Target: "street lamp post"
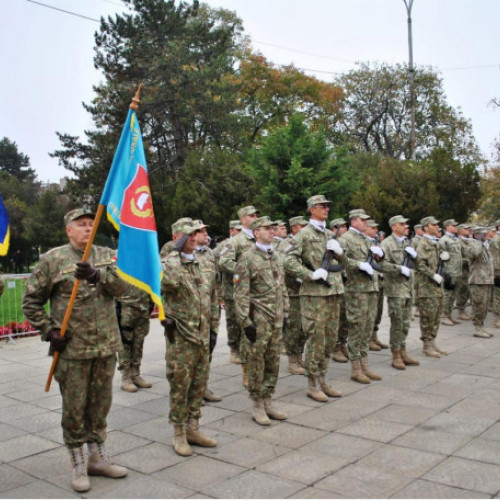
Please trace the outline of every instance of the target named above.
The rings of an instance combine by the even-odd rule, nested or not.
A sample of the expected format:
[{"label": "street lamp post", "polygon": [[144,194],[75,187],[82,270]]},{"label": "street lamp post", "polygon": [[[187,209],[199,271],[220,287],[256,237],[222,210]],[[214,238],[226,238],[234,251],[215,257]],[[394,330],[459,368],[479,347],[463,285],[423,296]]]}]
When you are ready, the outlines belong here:
[{"label": "street lamp post", "polygon": [[408,35],[409,57],[409,79],[410,101],[410,118],[411,124],[410,141],[411,159],[416,161],[416,145],[415,122],[415,101],[414,78],[413,55],[412,32],[412,25],[411,12],[413,4],[413,0],[403,0],[407,11]]}]

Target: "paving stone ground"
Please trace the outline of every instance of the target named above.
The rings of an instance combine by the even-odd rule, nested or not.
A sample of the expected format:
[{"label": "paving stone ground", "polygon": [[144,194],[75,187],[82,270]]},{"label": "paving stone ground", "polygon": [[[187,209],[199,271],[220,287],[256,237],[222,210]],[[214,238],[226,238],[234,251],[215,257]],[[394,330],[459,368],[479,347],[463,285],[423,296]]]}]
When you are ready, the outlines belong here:
[{"label": "paving stone ground", "polygon": [[[129,477],[118,480],[91,478],[92,489],[82,497],[91,498],[500,498],[500,329],[492,339],[474,339],[472,322],[466,321],[454,327],[441,326],[437,343],[450,354],[440,360],[422,357],[417,318],[412,322],[407,351],[422,364],[402,371],[392,369],[390,350],[370,354],[370,364],[384,379],[366,386],[349,381],[349,365],[331,362],[327,379],[345,395],[324,405],[306,397],[306,378],[286,373],[286,356],[282,356],[275,404],[289,415],[287,422],[274,422],[266,429],[251,420],[251,403],[241,383],[241,368],[230,363],[224,327],[212,360],[210,388],[224,397],[222,401],[203,406],[202,430],[219,441],[216,448],[206,449],[195,447],[193,457],[182,458],[173,453],[172,428],[168,421],[168,384],[165,378],[165,346],[162,328],[158,320],[151,320],[151,331],[146,340],[142,372],[154,387],[132,394],[121,392],[119,376],[115,376],[113,405],[108,420],[108,449],[114,461],[129,468]],[[47,394],[44,387],[50,364],[46,345],[37,336],[10,343],[2,342],[0,350],[0,498],[79,498],[70,485],[70,465],[60,426],[61,404],[57,382]],[[383,315],[380,338],[388,341],[388,317]]]}]

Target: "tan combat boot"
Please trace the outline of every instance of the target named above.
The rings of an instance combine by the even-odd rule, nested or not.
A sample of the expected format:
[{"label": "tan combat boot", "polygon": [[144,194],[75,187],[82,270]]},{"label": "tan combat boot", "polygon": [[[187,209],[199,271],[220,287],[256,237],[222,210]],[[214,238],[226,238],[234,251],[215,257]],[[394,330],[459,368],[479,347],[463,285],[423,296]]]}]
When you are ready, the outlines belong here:
[{"label": "tan combat boot", "polygon": [[318,378],[319,385],[322,391],[329,397],[341,397],[342,393],[341,392],[336,390],[328,384],[327,383],[325,379],[325,374],[320,374]]},{"label": "tan combat boot", "polygon": [[287,371],[292,374],[302,375],[305,373],[305,369],[301,366],[298,360],[299,356],[297,355],[289,355],[288,357],[289,361],[288,364]]},{"label": "tan combat boot", "polygon": [[370,384],[371,380],[364,374],[361,368],[360,360],[352,360],[351,363],[351,375],[350,377],[353,381],[364,384]]},{"label": "tan combat boot", "polygon": [[401,356],[401,349],[399,348],[391,348],[393,360],[392,358],[392,366],[397,369],[400,370],[405,370],[406,366]]},{"label": "tan combat boot", "polygon": [[334,349],[334,351],[332,355],[332,360],[339,363],[346,363],[348,362],[348,358],[346,357],[342,351],[341,346],[340,344],[337,344]]},{"label": "tan combat boot", "polygon": [[496,316],[498,317],[495,317],[495,318],[494,325],[493,323],[494,328],[500,328],[500,317]]},{"label": "tan combat boot", "polygon": [[192,450],[187,441],[186,436],[186,429],[184,424],[174,424],[174,436],[173,440],[174,450],[178,455],[183,456],[192,456]]},{"label": "tan combat boot", "polygon": [[377,341],[377,332],[373,330],[372,335],[369,344],[369,350],[374,351],[379,351],[382,349],[378,344],[376,341]]},{"label": "tan combat boot", "polygon": [[187,423],[186,430],[186,439],[188,443],[204,447],[215,447],[218,443],[213,439],[204,435],[199,431],[199,423],[197,419],[193,418],[189,418]]},{"label": "tan combat boot", "polygon": [[317,377],[310,375],[308,378],[308,389],[307,396],[316,401],[321,402],[327,402],[328,398],[326,394],[317,386]]},{"label": "tan combat boot", "polygon": [[406,351],[406,347],[402,347],[401,350],[401,357],[405,365],[416,366],[420,365],[420,362],[409,357]]},{"label": "tan combat boot", "polygon": [[232,349],[230,353],[230,363],[237,364],[242,364],[242,359],[241,361],[240,355],[238,351]]},{"label": "tan combat boot", "polygon": [[287,419],[287,415],[273,407],[272,402],[270,397],[266,398],[265,397],[263,401],[264,403],[264,408],[267,415],[270,419],[277,420],[285,420]]},{"label": "tan combat boot", "polygon": [[110,461],[106,451],[104,443],[87,443],[89,457],[88,458],[88,462],[87,471],[89,476],[102,476],[112,478],[121,478],[127,476],[128,470],[124,467],[114,464]]},{"label": "tan combat boot", "polygon": [[436,341],[434,340],[432,340],[431,343],[432,346],[436,352],[442,356],[443,356],[450,354],[446,351],[442,350],[436,345]]},{"label": "tan combat boot", "polygon": [[376,380],[377,381],[382,380],[382,377],[369,369],[368,364],[368,357],[366,356],[360,359],[361,368],[363,372],[366,376],[372,380]]},{"label": "tan combat boot", "polygon": [[340,348],[342,353],[348,361],[349,359],[349,355],[347,343],[344,343],[340,345]]},{"label": "tan combat boot", "polygon": [[121,371],[121,378],[122,376],[121,385],[121,390],[132,393],[138,391],[138,389],[134,383],[133,383],[131,378],[130,367],[126,367],[128,368],[123,368]]},{"label": "tan combat boot", "polygon": [[204,394],[203,399],[208,402],[218,402],[222,400],[221,396],[220,396],[216,394],[210,389],[207,387],[206,386]]},{"label": "tan combat boot", "polygon": [[442,317],[441,324],[448,326],[454,326],[455,324],[451,318],[451,317],[447,315],[443,315]]},{"label": "tan combat boot", "polygon": [[441,356],[434,348],[431,343],[431,341],[423,341],[423,349],[422,353],[426,356],[436,358],[440,358]]},{"label": "tan combat boot", "polygon": [[243,363],[241,364],[243,377],[242,380],[242,384],[244,387],[248,387],[248,367],[246,363]]},{"label": "tan combat boot", "polygon": [[493,336],[491,333],[486,330],[485,330],[483,326],[475,326],[475,332],[473,335],[474,337],[483,338],[489,338]]},{"label": "tan combat boot", "polygon": [[466,314],[465,310],[462,309],[461,311],[460,309],[457,317],[459,320],[467,321],[468,320],[472,320],[472,317],[467,314]]},{"label": "tan combat boot", "polygon": [[265,426],[270,425],[270,421],[268,416],[265,410],[263,400],[254,400],[254,405],[252,415],[253,420],[260,425]]},{"label": "tan combat boot", "polygon": [[140,374],[140,367],[138,366],[132,366],[131,369],[131,379],[134,385],[138,388],[142,389],[147,388],[151,388],[152,384],[146,381]]},{"label": "tan combat boot", "polygon": [[80,447],[74,448],[68,448],[70,455],[73,469],[72,472],[72,487],[75,491],[80,492],[87,492],[90,488],[90,484],[85,466],[85,462],[84,458],[83,447]]},{"label": "tan combat boot", "polygon": [[388,345],[384,343],[378,338],[377,331],[374,331],[372,337],[372,338],[377,345],[382,349],[388,349],[389,347]]}]

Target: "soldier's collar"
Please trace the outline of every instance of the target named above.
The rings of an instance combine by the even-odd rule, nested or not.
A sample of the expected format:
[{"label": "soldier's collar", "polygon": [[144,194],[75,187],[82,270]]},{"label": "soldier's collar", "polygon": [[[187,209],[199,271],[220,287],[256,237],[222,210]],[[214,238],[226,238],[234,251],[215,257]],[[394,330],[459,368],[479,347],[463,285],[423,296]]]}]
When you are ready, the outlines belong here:
[{"label": "soldier's collar", "polygon": [[248,229],[243,227],[242,229],[244,233],[251,237],[253,239],[255,239],[255,237],[252,230],[250,229]]},{"label": "soldier's collar", "polygon": [[193,262],[195,260],[195,256],[194,253],[188,254],[181,252],[181,254],[180,254],[183,259]]},{"label": "soldier's collar", "polygon": [[257,242],[256,245],[257,248],[263,252],[269,255],[272,255],[274,250],[273,249],[272,245],[264,245],[260,243]]},{"label": "soldier's collar", "polygon": [[310,219],[309,222],[313,227],[322,232],[325,232],[326,226],[326,221],[318,221],[314,219]]}]

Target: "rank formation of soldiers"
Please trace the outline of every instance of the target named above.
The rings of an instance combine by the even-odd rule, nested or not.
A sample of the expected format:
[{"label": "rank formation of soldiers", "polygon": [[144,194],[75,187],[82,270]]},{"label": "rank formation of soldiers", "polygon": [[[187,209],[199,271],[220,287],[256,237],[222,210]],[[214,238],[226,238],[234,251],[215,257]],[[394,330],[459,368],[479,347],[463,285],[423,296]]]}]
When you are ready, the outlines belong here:
[{"label": "rank formation of soldiers", "polygon": [[[201,432],[199,422],[203,401],[221,401],[208,386],[211,356],[216,344],[223,304],[231,362],[242,366],[242,381],[253,404],[252,418],[258,425],[267,426],[271,420],[285,420],[288,416],[273,404],[281,353],[288,355],[288,373],[307,377],[305,396],[321,403],[343,395],[327,381],[328,362],[351,363],[350,379],[366,385],[383,378],[370,368],[368,352],[391,348],[393,369],[403,370],[420,364],[406,352],[406,341],[412,317],[419,315],[423,355],[436,359],[448,354],[436,345],[440,323],[448,327],[472,319],[474,336],[486,340],[494,335],[484,324],[489,306],[494,314],[494,328],[500,328],[500,219],[491,227],[472,227],[449,218],[442,223],[430,215],[414,226],[414,237],[410,241],[408,219],[396,214],[387,221],[392,233],[383,239],[377,224],[363,209],[352,209],[346,217],[328,221],[331,202],[322,195],[311,196],[304,205],[309,217],[292,216],[287,223],[261,215],[252,205],[238,209],[238,219],[229,221],[229,237],[211,250],[206,223],[186,217],[172,224],[172,240],[161,249],[163,276],[161,287],[165,313],[166,375],[170,385],[170,423],[174,426],[173,450],[182,457],[192,455],[191,445],[215,448],[217,442]],[[115,479],[127,476],[127,468],[111,463],[105,447],[107,420],[112,398],[112,380],[118,363],[122,390],[132,393],[152,386],[140,373],[143,345],[148,332],[152,305],[148,295],[121,280],[116,272],[115,251],[94,245],[86,262],[82,262],[84,249],[91,234],[95,215],[87,209],[74,209],[65,215],[64,224],[69,243],[45,253],[29,278],[23,302],[24,315],[59,356],[54,375],[62,396],[62,431],[72,464],[72,488],[79,493],[91,489],[89,477],[97,475]],[[381,342],[377,335],[385,295],[390,319],[390,346]],[[65,336],[59,335],[75,279],[81,280]],[[464,310],[469,302],[472,308],[472,318]],[[457,320],[452,316],[453,308],[458,309]],[[44,307],[50,300],[50,311]]]}]

